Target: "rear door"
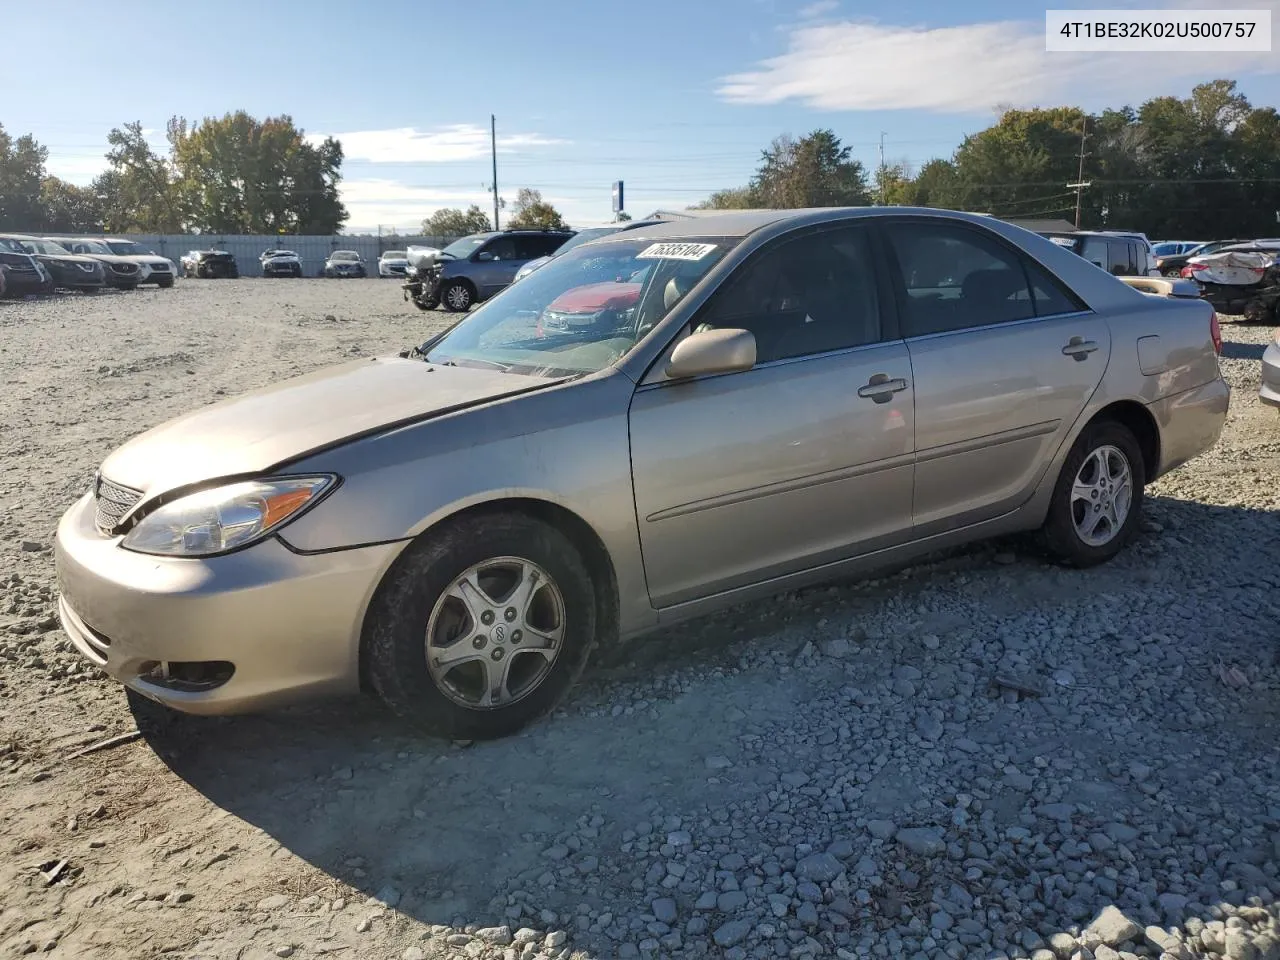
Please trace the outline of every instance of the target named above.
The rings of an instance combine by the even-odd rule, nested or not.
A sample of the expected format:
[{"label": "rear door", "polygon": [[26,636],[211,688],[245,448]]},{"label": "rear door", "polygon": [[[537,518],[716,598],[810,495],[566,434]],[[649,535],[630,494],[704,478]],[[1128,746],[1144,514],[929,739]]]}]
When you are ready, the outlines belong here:
[{"label": "rear door", "polygon": [[913,516],[916,536],[924,536],[1000,516],[1029,499],[1049,463],[1099,383],[1109,358],[1110,336],[1107,324],[1038,264],[992,232],[977,225],[935,218],[895,218],[884,226],[903,335],[910,354],[915,387],[916,459]]},{"label": "rear door", "polygon": [[911,528],[913,413],[910,364],[905,344],[882,324],[882,294],[870,228],[864,221],[779,239],[742,264],[691,321],[693,327],[748,329],[757,339],[757,363],[747,371],[675,381],[646,382],[637,389],[630,411],[633,479],[644,564],[652,602],[661,608],[795,572],[906,540]]}]

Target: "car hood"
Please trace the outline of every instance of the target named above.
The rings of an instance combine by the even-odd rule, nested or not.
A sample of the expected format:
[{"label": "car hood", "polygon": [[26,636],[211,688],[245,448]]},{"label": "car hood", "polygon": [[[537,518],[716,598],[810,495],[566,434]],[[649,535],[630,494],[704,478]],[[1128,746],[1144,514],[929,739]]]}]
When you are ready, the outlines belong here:
[{"label": "car hood", "polygon": [[550,261],[553,257],[548,255],[527,262],[524,266],[520,268],[519,273],[525,275],[538,269]]},{"label": "car hood", "polygon": [[119,255],[119,258],[126,261],[152,266],[159,265],[169,266],[171,262],[167,259],[158,255],[148,254],[134,254],[132,255]]},{"label": "car hood", "polygon": [[83,264],[90,265],[98,262],[94,257],[81,255],[69,254],[32,254],[39,260],[64,264]]},{"label": "car hood", "polygon": [[148,430],[112,452],[102,464],[101,474],[113,482],[152,495],[206,480],[258,473],[342,442],[487,401],[545,387],[559,381],[465,367],[447,367],[393,356],[352,361],[291,379],[204,407]]},{"label": "car hood", "polygon": [[582,313],[599,311],[607,308],[620,309],[634,305],[639,298],[642,286],[638,283],[606,281],[573,288],[558,297],[548,306],[547,310],[568,313]]},{"label": "car hood", "polygon": [[104,263],[125,264],[137,264],[137,258],[112,254],[108,254],[88,253],[90,254],[76,255],[89,259]]}]

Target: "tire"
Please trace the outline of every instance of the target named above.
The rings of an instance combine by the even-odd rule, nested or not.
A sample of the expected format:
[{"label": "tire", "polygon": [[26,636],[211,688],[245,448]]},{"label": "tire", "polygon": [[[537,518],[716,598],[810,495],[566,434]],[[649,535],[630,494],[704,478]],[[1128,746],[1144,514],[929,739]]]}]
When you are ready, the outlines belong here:
[{"label": "tire", "polygon": [[[1141,450],[1133,433],[1125,426],[1115,421],[1105,420],[1087,426],[1074,443],[1059,474],[1041,535],[1046,548],[1061,563],[1082,569],[1109,561],[1121,551],[1131,538],[1139,522],[1144,499],[1145,468]],[[1113,506],[1119,508],[1122,501],[1124,473],[1128,478],[1128,504],[1121,517],[1106,511],[1106,490],[1092,489],[1095,483],[1103,483],[1099,469],[1105,461],[1112,479],[1109,485]],[[1088,538],[1087,518],[1101,516],[1101,520],[1094,520],[1093,538]],[[1082,480],[1078,493],[1076,480]],[[1109,529],[1099,529],[1105,523]]]},{"label": "tire", "polygon": [[1163,271],[1163,277],[1174,279],[1180,277],[1180,269],[1167,269]]},{"label": "tire", "polygon": [[299,267],[294,269],[291,276],[295,279],[302,279],[303,273],[301,267]]},{"label": "tire", "polygon": [[[456,520],[410,546],[391,569],[378,590],[366,620],[362,654],[366,677],[375,694],[397,715],[428,735],[467,740],[494,739],[510,735],[555,709],[579,677],[596,642],[596,598],[590,572],[569,539],[555,527],[519,513],[490,513]],[[492,602],[493,596],[505,600],[520,590],[519,570],[539,575],[525,615],[516,612],[518,606]],[[493,686],[499,664],[507,670],[502,685],[506,702],[493,703]],[[466,658],[451,667],[432,658],[429,651],[454,651]],[[470,592],[457,586],[464,574],[472,576]],[[472,596],[471,612],[458,595],[466,591]],[[540,645],[535,629],[553,638]]]},{"label": "tire", "polygon": [[464,280],[458,280],[448,281],[441,290],[440,300],[449,312],[466,312],[475,303],[475,294],[470,284]]},{"label": "tire", "polygon": [[167,289],[173,287],[175,282],[172,278],[168,280],[162,280],[158,282],[158,287],[161,289]]}]

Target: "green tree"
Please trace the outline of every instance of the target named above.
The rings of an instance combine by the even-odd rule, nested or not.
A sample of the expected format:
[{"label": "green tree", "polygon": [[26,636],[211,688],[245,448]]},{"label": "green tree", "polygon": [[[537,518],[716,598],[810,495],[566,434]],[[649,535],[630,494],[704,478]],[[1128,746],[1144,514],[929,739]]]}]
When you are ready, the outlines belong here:
[{"label": "green tree", "polygon": [[422,234],[426,236],[449,237],[459,237],[474,233],[486,232],[493,229],[491,221],[478,205],[473,204],[465,212],[458,208],[445,208],[438,210],[422,222]]},{"label": "green tree", "polygon": [[507,220],[508,227],[515,229],[553,229],[558,230],[567,229],[567,225],[560,213],[549,203],[543,200],[539,190],[528,188],[520,188],[513,208],[514,212]]},{"label": "green tree", "polygon": [[715,192],[706,200],[695,205],[693,209],[750,209],[759,205],[758,199],[751,187],[741,187],[724,189]]},{"label": "green tree", "polygon": [[106,155],[108,170],[95,181],[92,190],[100,198],[103,227],[110,232],[178,233],[185,227],[172,163],[153,149],[145,136],[141,122],[132,122],[111,130],[107,137],[109,149]]},{"label": "green tree", "polygon": [[42,230],[61,233],[98,233],[104,230],[104,218],[100,199],[92,188],[81,187],[51,176],[41,182]]},{"label": "green tree", "polygon": [[341,145],[331,137],[313,146],[287,114],[259,121],[242,110],[190,126],[184,118],[173,118],[168,126],[179,201],[190,227],[206,232],[260,234],[294,233],[334,234],[348,218],[338,196],[343,156]]},{"label": "green tree", "polygon": [[0,229],[19,231],[34,229],[42,220],[41,185],[48,151],[27,134],[14,139],[0,125]]},{"label": "green tree", "polygon": [[769,208],[789,208],[868,205],[870,198],[866,172],[860,162],[851,158],[851,149],[843,145],[830,129],[819,129],[796,141],[788,135],[777,137],[761,156],[761,164],[749,187],[762,206]]}]

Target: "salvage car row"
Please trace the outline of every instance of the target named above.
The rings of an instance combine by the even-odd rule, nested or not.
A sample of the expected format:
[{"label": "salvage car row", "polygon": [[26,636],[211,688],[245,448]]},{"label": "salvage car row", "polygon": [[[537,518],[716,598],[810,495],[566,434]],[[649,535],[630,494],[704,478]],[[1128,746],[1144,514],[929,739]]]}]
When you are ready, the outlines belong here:
[{"label": "salvage car row", "polygon": [[92,292],[105,288],[129,290],[148,284],[164,288],[173,287],[176,269],[171,261],[130,240],[115,238],[56,238],[0,233],[0,297],[21,297],[31,294],[49,294],[58,289]]}]

